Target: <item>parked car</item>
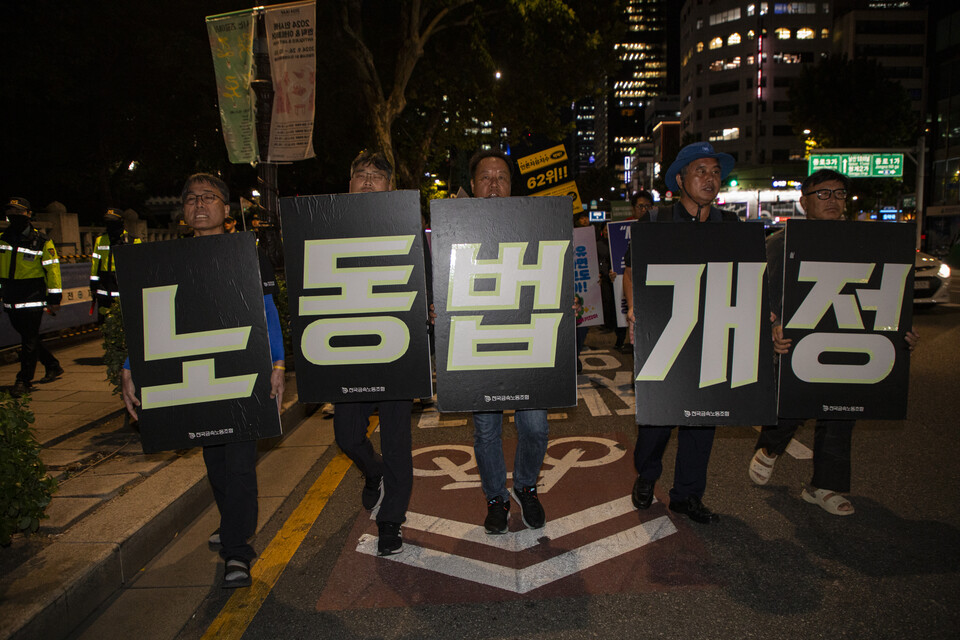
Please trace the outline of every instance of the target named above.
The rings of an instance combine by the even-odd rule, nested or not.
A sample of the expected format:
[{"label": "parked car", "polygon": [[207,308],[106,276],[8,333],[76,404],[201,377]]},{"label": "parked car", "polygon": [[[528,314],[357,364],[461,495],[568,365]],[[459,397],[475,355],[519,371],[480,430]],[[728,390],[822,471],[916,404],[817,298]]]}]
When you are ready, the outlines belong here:
[{"label": "parked car", "polygon": [[914,277],[914,304],[932,305],[938,303],[950,303],[950,291],[951,269],[946,263],[931,255],[918,251],[916,255]]}]

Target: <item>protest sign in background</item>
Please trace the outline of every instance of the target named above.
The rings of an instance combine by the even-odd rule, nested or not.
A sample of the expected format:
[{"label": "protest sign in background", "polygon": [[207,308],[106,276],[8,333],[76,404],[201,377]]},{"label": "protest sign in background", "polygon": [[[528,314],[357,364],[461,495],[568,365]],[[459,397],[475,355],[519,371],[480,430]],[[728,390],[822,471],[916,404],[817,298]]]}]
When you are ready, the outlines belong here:
[{"label": "protest sign in background", "polygon": [[238,233],[116,247],[117,271],[125,333],[133,378],[140,392],[140,431],[145,453],[271,437],[281,434],[277,401],[270,398],[272,366],[255,238],[252,233]]},{"label": "protest sign in background", "polygon": [[494,410],[575,406],[576,402],[576,354],[573,303],[572,224],[568,198],[516,197],[508,198],[431,200],[432,242],[434,261],[434,296],[436,308],[436,356],[438,404],[441,411]]},{"label": "protest sign in background", "polygon": [[906,417],[910,355],[903,336],[912,327],[912,299],[915,227],[909,224],[835,221],[791,220],[787,224],[784,267],[783,336],[794,340],[789,353],[781,357],[779,413],[782,418],[902,419]]},{"label": "protest sign in background", "polygon": [[432,396],[423,234],[421,227],[419,193],[415,191],[382,192],[281,198],[281,207],[289,303],[297,361],[298,393],[302,402],[331,402],[397,400]]},{"label": "protest sign in background", "polygon": [[625,257],[629,244],[633,219],[628,221],[608,222],[607,228],[611,259],[611,268],[618,275],[613,281],[613,291],[618,327],[627,327],[626,312],[626,299],[623,292],[623,275],[625,268]]},{"label": "protest sign in background", "polygon": [[574,285],[575,293],[582,306],[577,318],[578,326],[585,327],[600,325],[604,322],[603,309],[599,279],[599,268],[596,244],[596,233],[593,226],[574,228],[573,234],[574,242]]},{"label": "protest sign in background", "polygon": [[759,225],[723,223],[712,224],[634,224],[631,244],[634,285],[636,406],[638,425],[763,425],[776,423],[775,390],[763,228]]}]

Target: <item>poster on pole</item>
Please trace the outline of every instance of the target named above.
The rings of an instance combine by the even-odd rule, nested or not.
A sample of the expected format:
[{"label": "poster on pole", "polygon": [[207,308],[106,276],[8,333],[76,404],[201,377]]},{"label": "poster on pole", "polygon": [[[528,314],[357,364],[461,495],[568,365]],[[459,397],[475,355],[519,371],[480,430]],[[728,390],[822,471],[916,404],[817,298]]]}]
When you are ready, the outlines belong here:
[{"label": "poster on pole", "polygon": [[292,3],[263,7],[274,93],[267,162],[284,162],[308,159],[315,156],[312,143],[315,109],[316,73],[316,6],[314,1]]},{"label": "poster on pole", "polygon": [[432,241],[434,261],[434,298],[436,310],[436,358],[438,403],[440,411],[473,411],[565,407],[576,406],[576,353],[573,302],[572,219],[567,198],[513,197],[507,198],[431,200]]},{"label": "poster on pole", "polygon": [[625,257],[630,243],[632,219],[627,221],[607,222],[607,229],[611,260],[611,267],[617,276],[612,283],[618,327],[627,327],[627,313],[626,298],[623,292],[623,274],[625,270]]},{"label": "poster on pole", "polygon": [[793,341],[789,353],[781,357],[779,415],[790,418],[867,419],[902,419],[906,418],[910,353],[903,336],[912,326],[912,296],[915,256],[915,228],[914,224],[807,220],[791,220],[787,223],[783,274],[771,274],[783,278],[783,334]]},{"label": "poster on pole", "polygon": [[230,163],[255,163],[259,158],[259,153],[256,132],[256,121],[255,96],[250,84],[253,79],[253,44],[256,20],[253,10],[246,10],[207,17],[206,22],[215,71],[219,108],[224,139]]},{"label": "poster on pole", "polygon": [[604,321],[600,284],[599,263],[597,253],[595,228],[591,226],[574,228],[573,232],[574,244],[574,281],[575,297],[580,305],[580,309],[577,316],[577,327],[585,327],[602,325]]},{"label": "poster on pole", "polygon": [[583,208],[578,189],[571,172],[570,160],[562,143],[527,155],[517,159],[517,165],[526,189],[526,195],[537,196],[566,196],[571,199],[573,213],[579,213]]},{"label": "poster on pole", "polygon": [[276,399],[270,399],[272,364],[265,314],[264,295],[254,234],[237,233],[116,247],[117,274],[124,325],[132,375],[140,395],[139,423],[145,453],[280,436],[280,419]]},{"label": "poster on pole", "polygon": [[776,423],[776,401],[764,238],[762,226],[736,223],[676,224],[637,224],[632,227],[631,255],[634,287],[634,311],[636,319],[634,355],[637,423],[643,425],[764,425]]},{"label": "poster on pole", "polygon": [[382,192],[280,198],[289,304],[297,363],[298,395],[303,402],[370,402],[428,397],[433,395],[431,371],[424,238],[421,225],[419,191],[390,191]]}]

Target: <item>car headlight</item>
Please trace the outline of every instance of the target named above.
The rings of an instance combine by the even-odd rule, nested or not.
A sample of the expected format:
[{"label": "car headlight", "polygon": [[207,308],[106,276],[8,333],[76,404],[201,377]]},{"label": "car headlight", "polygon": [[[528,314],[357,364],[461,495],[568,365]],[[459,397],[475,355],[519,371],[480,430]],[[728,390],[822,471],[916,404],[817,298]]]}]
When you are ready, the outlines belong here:
[{"label": "car headlight", "polygon": [[946,278],[950,277],[951,273],[950,267],[946,263],[942,263],[938,271],[938,276],[942,278]]}]

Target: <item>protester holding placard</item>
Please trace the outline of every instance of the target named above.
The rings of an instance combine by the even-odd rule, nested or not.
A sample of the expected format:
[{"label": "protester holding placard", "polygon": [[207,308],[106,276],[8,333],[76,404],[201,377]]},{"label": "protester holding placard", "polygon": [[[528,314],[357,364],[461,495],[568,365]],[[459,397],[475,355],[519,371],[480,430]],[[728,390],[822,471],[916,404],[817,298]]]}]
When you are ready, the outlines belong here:
[{"label": "protester holding placard", "polygon": [[[733,169],[734,159],[729,154],[715,152],[710,143],[694,143],[683,148],[665,174],[666,186],[672,191],[681,193],[680,201],[670,209],[658,211],[655,222],[696,223],[734,222],[738,220],[735,213],[711,206],[719,192],[722,181]],[[678,442],[673,486],[670,491],[669,510],[689,516],[694,521],[705,524],[719,520],[717,516],[701,502],[706,486],[706,476],[715,430],[713,426],[677,426]],[[633,460],[638,474],[632,492],[633,503],[639,509],[648,509],[652,504],[655,484],[662,472],[662,457],[673,427],[665,426],[640,425]],[[624,276],[624,288],[628,310],[628,328],[632,335],[634,322],[632,262],[629,249],[626,254],[627,261]]]},{"label": "protester holding placard", "polygon": [[[820,418],[816,420],[813,454],[814,473],[811,483],[801,491],[801,497],[807,502],[818,505],[831,514],[841,516],[851,515],[855,511],[851,502],[842,495],[850,490],[851,460],[851,443],[854,420]],[[831,169],[821,169],[808,176],[801,185],[800,205],[809,220],[843,220],[845,216],[845,205],[850,185],[849,177]],[[805,421],[801,419],[781,418],[775,426],[764,426],[755,447],[755,453],[749,465],[749,475],[754,484],[763,485],[769,481],[777,458],[785,451],[792,437]],[[774,352],[787,355],[792,346],[792,340],[784,338],[781,320],[783,304],[784,276],[785,232],[781,230],[769,237],[766,244],[772,309],[776,317],[773,327]],[[904,336],[908,348],[912,350],[920,337],[910,329]]]},{"label": "protester holding placard", "polygon": [[[249,541],[255,535],[258,514],[256,469],[257,440],[252,439],[203,446],[203,458],[220,516],[220,528],[209,537],[210,546],[221,548],[219,552],[225,563],[222,588],[248,587],[252,582],[250,568],[256,554]],[[188,177],[181,195],[185,222],[193,229],[196,237],[218,236],[224,233],[224,221],[229,210],[229,189],[222,180],[211,174],[200,173]],[[269,398],[275,399],[279,410],[284,388],[284,356],[282,335],[278,313],[273,298],[277,291],[272,266],[260,253],[260,272],[272,364]],[[122,389],[124,402],[131,417],[136,421],[141,401],[137,396],[128,358],[122,373]],[[229,270],[220,272],[228,281],[231,274]]]},{"label": "protester holding placard", "polygon": [[[537,494],[536,484],[547,449],[549,428],[546,409],[524,409],[515,411],[515,421],[518,434],[518,441],[513,473],[513,491],[521,507],[522,520],[527,527],[536,529],[545,526],[545,514]],[[510,498],[506,488],[506,470],[502,441],[503,411],[474,412],[474,448],[483,491],[487,499],[488,513],[484,523],[487,534],[501,534],[507,532]],[[511,173],[509,157],[496,149],[476,152],[470,161],[471,189],[475,198],[509,197],[511,193]]]}]

